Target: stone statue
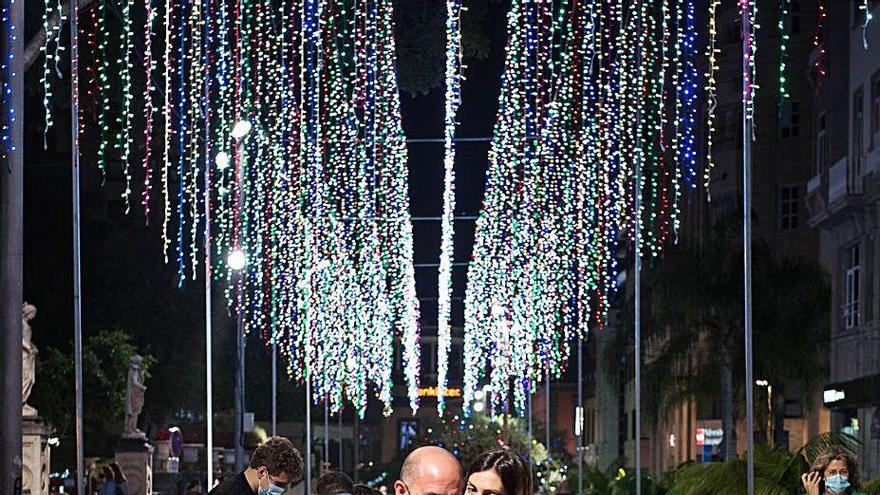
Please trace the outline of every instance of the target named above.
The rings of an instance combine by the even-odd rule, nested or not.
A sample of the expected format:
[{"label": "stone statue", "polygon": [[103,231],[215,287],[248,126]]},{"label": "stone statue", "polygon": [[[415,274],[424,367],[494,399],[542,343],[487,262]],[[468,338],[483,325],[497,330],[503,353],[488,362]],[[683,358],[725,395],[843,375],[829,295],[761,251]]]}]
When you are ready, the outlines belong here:
[{"label": "stone statue", "polygon": [[145,434],[137,428],[137,421],[143,407],[146,388],[144,381],[144,374],[142,366],[143,358],[136,354],[131,357],[129,366],[124,428],[122,436],[125,438],[146,438]]},{"label": "stone statue", "polygon": [[35,372],[36,356],[38,352],[37,348],[32,341],[32,328],[29,323],[36,315],[36,307],[25,302],[22,306],[22,414],[26,417],[32,417],[37,415],[37,411],[26,403],[29,397],[35,380]]}]

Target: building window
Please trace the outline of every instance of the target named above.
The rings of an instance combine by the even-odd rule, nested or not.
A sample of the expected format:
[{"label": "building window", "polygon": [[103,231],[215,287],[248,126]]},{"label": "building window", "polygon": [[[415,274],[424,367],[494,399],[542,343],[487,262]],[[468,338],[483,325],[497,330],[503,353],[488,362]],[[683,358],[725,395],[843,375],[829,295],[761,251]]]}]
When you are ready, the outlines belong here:
[{"label": "building window", "polygon": [[843,312],[845,328],[854,328],[859,326],[860,322],[859,315],[860,293],[860,254],[859,245],[855,244],[846,250],[845,263],[845,296]]},{"label": "building window", "polygon": [[787,100],[783,103],[780,118],[780,134],[782,138],[797,137],[799,136],[799,102],[795,101]]},{"label": "building window", "polygon": [[861,175],[862,159],[864,151],[863,137],[864,115],[864,93],[863,88],[859,87],[855,92],[853,96],[853,111],[852,134],[852,144],[851,177],[858,177]]},{"label": "building window", "polygon": [[818,117],[817,132],[817,152],[816,175],[820,175],[828,166],[828,146],[827,123],[827,116],[824,112]]},{"label": "building window", "polygon": [[798,214],[799,190],[799,186],[785,186],[781,188],[780,201],[780,228],[785,231],[790,230],[798,229]]}]

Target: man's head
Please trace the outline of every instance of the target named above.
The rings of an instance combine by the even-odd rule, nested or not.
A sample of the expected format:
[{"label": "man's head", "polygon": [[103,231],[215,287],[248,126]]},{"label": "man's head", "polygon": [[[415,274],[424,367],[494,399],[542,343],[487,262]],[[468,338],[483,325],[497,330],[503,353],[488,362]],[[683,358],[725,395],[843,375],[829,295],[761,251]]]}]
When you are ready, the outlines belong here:
[{"label": "man's head", "polygon": [[303,460],[300,453],[289,440],[281,437],[271,437],[254,450],[250,463],[250,468],[257,471],[259,492],[269,492],[269,486],[274,485],[279,488],[286,489],[290,483],[298,481],[303,476]]},{"label": "man's head", "polygon": [[317,495],[328,495],[353,494],[353,482],[348,476],[343,473],[334,471],[328,471],[316,480],[314,490]]},{"label": "man's head", "polygon": [[419,448],[413,451],[406,459],[401,470],[400,478],[394,485],[395,495],[460,495],[463,482],[461,468],[457,459],[449,452],[439,447],[429,446]]}]

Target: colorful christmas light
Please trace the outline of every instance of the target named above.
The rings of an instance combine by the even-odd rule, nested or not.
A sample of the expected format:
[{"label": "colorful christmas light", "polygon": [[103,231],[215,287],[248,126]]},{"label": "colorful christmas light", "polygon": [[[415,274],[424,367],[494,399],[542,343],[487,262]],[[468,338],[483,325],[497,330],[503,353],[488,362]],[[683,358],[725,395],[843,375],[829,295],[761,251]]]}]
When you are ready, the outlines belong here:
[{"label": "colorful christmas light", "polygon": [[461,102],[462,55],[461,36],[461,0],[446,0],[446,7],[446,87],[444,143],[444,196],[441,229],[441,248],[438,291],[438,412],[442,415],[445,408],[445,392],[448,382],[447,378],[449,353],[451,348],[451,309],[452,269],[454,257],[455,163],[455,145],[456,115]]}]

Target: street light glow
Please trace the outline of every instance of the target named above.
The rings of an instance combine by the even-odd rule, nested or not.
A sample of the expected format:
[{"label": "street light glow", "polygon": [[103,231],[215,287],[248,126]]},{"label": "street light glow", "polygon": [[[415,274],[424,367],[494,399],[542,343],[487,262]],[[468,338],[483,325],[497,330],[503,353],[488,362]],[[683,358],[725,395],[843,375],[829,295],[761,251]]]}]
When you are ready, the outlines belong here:
[{"label": "street light glow", "polygon": [[215,162],[219,170],[224,170],[229,167],[230,163],[230,157],[228,153],[224,151],[220,151],[215,157]]},{"label": "street light glow", "polygon": [[229,255],[227,259],[227,263],[230,268],[237,271],[243,269],[246,263],[246,255],[241,249],[235,248]]},{"label": "street light glow", "polygon": [[252,127],[251,123],[247,119],[242,119],[235,123],[231,133],[233,138],[240,139],[247,135],[251,131]]}]

